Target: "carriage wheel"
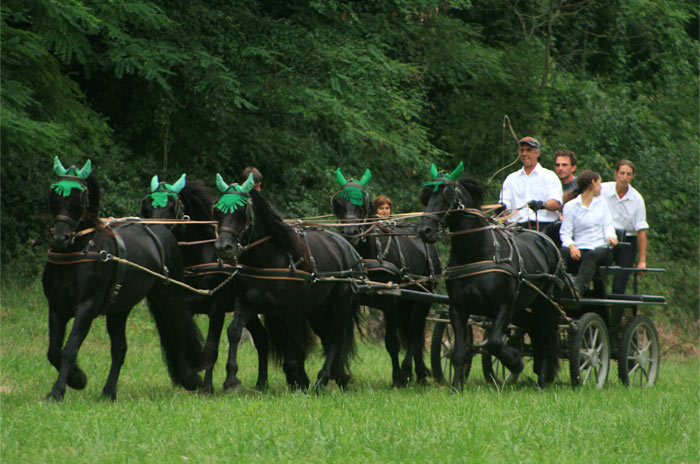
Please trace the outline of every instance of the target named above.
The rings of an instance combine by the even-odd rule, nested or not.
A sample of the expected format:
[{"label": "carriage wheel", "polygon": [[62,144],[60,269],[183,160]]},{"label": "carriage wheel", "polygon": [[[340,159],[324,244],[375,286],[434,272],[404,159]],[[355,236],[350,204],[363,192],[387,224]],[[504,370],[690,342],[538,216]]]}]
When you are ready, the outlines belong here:
[{"label": "carriage wheel", "polygon": [[[484,377],[487,383],[498,386],[515,383],[519,377],[519,373],[513,373],[497,358],[486,352],[481,356],[482,364],[482,369]],[[503,336],[504,343],[509,346],[516,348],[522,355],[525,345],[524,332],[516,328],[509,328]],[[484,334],[484,340],[488,335],[488,329]]]},{"label": "carriage wheel", "polygon": [[[442,321],[437,321],[434,326],[431,344],[431,367],[434,380],[441,384],[452,384],[454,377],[453,353],[455,340],[454,329],[450,323]],[[466,334],[467,357],[465,367],[464,381],[466,381],[470,371],[473,357],[473,334],[471,325],[468,324]]]},{"label": "carriage wheel", "polygon": [[607,328],[604,321],[597,313],[587,313],[572,323],[573,334],[569,351],[570,372],[572,385],[576,386],[595,383],[596,387],[601,388],[606,382],[609,370],[611,349]]},{"label": "carriage wheel", "polygon": [[618,377],[624,385],[650,386],[654,384],[658,376],[660,360],[660,346],[658,334],[653,321],[648,317],[641,315],[635,315],[625,326],[620,341],[618,361]]}]

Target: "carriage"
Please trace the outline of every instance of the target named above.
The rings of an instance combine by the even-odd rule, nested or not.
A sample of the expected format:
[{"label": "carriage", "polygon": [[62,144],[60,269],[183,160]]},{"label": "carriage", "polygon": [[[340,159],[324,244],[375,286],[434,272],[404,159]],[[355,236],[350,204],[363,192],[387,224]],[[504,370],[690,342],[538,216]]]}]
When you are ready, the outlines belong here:
[{"label": "carriage", "polygon": [[[600,388],[606,383],[612,360],[618,361],[618,377],[624,385],[650,386],[654,384],[659,374],[660,352],[659,338],[654,322],[647,316],[640,314],[640,309],[649,305],[666,305],[665,297],[661,296],[639,294],[638,289],[638,276],[640,272],[663,272],[665,269],[649,269],[623,268],[616,266],[601,266],[595,279],[593,292],[579,299],[563,298],[559,300],[562,310],[559,323],[559,357],[568,360],[571,381],[574,386],[590,384]],[[452,354],[455,338],[445,307],[438,308],[431,319],[434,323],[430,345],[430,358],[433,377],[438,383],[452,383],[454,372]],[[481,366],[484,377],[488,382],[498,385],[513,383],[517,380],[519,374],[514,374],[481,346],[475,331],[485,332],[489,331],[490,321],[486,318],[475,316],[470,319],[470,329],[467,333],[468,358],[465,372],[468,376],[475,355],[481,355]],[[607,276],[626,271],[634,273],[633,294],[613,294],[605,292]],[[505,336],[505,342],[528,356],[533,353],[524,329],[510,324]],[[447,297],[435,295],[435,303],[447,304]]]},{"label": "carriage", "polygon": [[[51,312],[63,325],[70,317],[85,318],[87,326],[100,313],[124,321],[134,303],[147,295],[159,327],[171,377],[188,389],[211,388],[211,370],[217,354],[203,351],[191,315],[197,311],[172,289],[162,291],[169,282],[197,290],[177,280],[191,268],[201,269],[215,253],[229,259],[229,264],[213,263],[216,274],[228,273],[215,288],[198,291],[210,296],[234,278],[237,307],[228,333],[230,344],[225,389],[238,387],[236,350],[243,325],[258,321],[257,314],[269,310],[278,329],[272,327],[270,343],[282,360],[289,385],[306,389],[310,383],[303,368],[312,329],[321,339],[327,359],[314,386],[321,387],[333,380],[342,388],[349,382],[348,360],[354,349],[352,323],[359,299],[350,297],[350,293],[377,296],[366,301],[384,311],[387,322],[386,348],[392,358],[394,387],[404,387],[414,374],[417,382],[424,383],[429,372],[423,362],[425,320],[433,303],[443,304],[430,318],[434,323],[430,354],[433,377],[440,382],[451,380],[454,388],[462,389],[475,354],[480,354],[486,380],[499,385],[515,381],[524,366],[523,357],[531,357],[539,386],[553,382],[560,358],[569,359],[572,384],[605,384],[612,359],[618,360],[621,383],[651,386],[659,375],[659,337],[651,319],[638,313],[640,305],[665,305],[664,297],[638,294],[637,269],[606,266],[599,268],[593,289],[581,296],[566,296],[559,291],[563,285],[560,254],[549,238],[539,233],[515,233],[493,224],[481,209],[484,192],[468,180],[458,181],[461,169],[440,177],[433,166],[433,181],[425,184],[422,194],[427,210],[419,215],[422,222],[407,233],[395,233],[375,222],[368,230],[377,228],[367,249],[323,227],[293,226],[283,221],[260,194],[253,191],[251,177],[243,185],[226,183],[217,175],[217,185],[223,194],[214,208],[220,218],[211,222],[211,200],[196,189],[191,193],[199,207],[187,202],[184,177],[173,185],[152,181],[151,206],[171,208],[170,217],[177,218],[198,209],[204,211],[201,223],[217,226],[218,237],[192,242],[204,246],[206,253],[182,259],[177,240],[186,236],[160,228],[157,233],[138,217],[114,228],[97,220],[99,189],[87,163],[83,170],[63,168],[57,158],[54,166],[60,181],[52,186],[52,212],[55,222],[54,241],[62,252],[51,251],[43,281]],[[71,333],[67,347],[61,348],[64,326],[57,323],[51,327],[50,359],[60,374],[49,397],[60,400],[67,386],[82,389],[87,379],[75,362],[78,348],[87,331]],[[104,307],[87,306],[86,315],[60,312],[63,301],[59,270],[70,264],[75,280],[84,275],[105,280],[100,299]],[[365,224],[370,205],[365,187],[370,171],[359,183],[337,175],[341,190],[333,202],[341,233],[351,225]],[[147,234],[156,246],[142,264],[124,259],[127,249],[139,249],[122,231]],[[618,272],[634,272],[633,295],[606,294],[605,277]],[[441,224],[450,229],[452,240],[450,264],[443,271],[434,243]],[[113,370],[105,387],[105,396],[116,398],[116,383],[124,352],[113,348]],[[267,334],[260,333],[258,386],[264,388],[267,377]],[[217,319],[233,309],[231,298],[222,293],[223,306],[202,311]],[[455,264],[454,256],[464,257],[465,250],[478,259],[483,247],[493,259]],[[111,333],[113,345],[124,345],[123,324]],[[126,277],[144,270],[151,276],[136,286]],[[208,334],[208,345],[217,346],[222,325],[214,324],[217,330]],[[445,280],[450,297],[434,292],[438,280]],[[398,362],[399,337],[407,352],[402,364]],[[195,371],[206,365],[208,380],[203,383]],[[121,306],[116,304],[118,296],[131,298]],[[100,246],[89,235],[105,237]],[[189,220],[172,219],[171,226]],[[475,301],[482,306],[471,314]],[[170,312],[161,314],[164,301]],[[255,247],[255,253],[242,256]]]}]

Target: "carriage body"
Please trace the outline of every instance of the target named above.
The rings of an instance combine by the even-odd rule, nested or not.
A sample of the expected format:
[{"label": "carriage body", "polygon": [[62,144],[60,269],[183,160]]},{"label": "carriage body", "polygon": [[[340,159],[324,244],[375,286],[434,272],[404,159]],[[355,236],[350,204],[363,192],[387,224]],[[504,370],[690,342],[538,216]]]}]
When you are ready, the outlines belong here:
[{"label": "carriage body", "polygon": [[[579,299],[562,297],[557,299],[562,311],[559,328],[558,356],[569,361],[571,381],[574,386],[590,384],[601,387],[606,383],[612,359],[618,362],[618,376],[624,385],[652,386],[658,377],[660,360],[660,347],[658,334],[653,321],[642,313],[642,309],[646,306],[667,304],[663,296],[643,294],[639,292],[638,275],[643,272],[664,272],[664,269],[621,268],[617,266],[599,266],[591,288]],[[450,352],[454,344],[454,333],[451,327],[447,309],[443,307],[437,310],[431,319],[434,323],[430,347],[432,373],[437,382],[451,382],[454,371]],[[466,343],[471,347],[466,372],[468,376],[474,355],[481,355],[481,365],[486,381],[498,385],[516,382],[518,375],[512,373],[485,349],[475,331],[483,333],[489,331],[490,319],[472,315]],[[508,344],[520,350],[523,356],[531,357],[533,353],[529,338],[523,329],[511,324],[504,336]],[[633,272],[632,294],[613,294],[606,290],[611,287],[610,278],[618,272]]]}]

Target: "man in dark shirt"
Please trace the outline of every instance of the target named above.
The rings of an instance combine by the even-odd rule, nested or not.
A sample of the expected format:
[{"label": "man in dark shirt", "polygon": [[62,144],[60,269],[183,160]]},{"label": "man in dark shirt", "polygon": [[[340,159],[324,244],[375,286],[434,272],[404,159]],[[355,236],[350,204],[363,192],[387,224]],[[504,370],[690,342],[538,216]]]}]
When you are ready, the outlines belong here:
[{"label": "man in dark shirt", "polygon": [[554,158],[555,171],[561,182],[563,191],[564,193],[575,188],[576,184],[574,173],[575,173],[577,166],[576,156],[571,150],[556,150]]}]

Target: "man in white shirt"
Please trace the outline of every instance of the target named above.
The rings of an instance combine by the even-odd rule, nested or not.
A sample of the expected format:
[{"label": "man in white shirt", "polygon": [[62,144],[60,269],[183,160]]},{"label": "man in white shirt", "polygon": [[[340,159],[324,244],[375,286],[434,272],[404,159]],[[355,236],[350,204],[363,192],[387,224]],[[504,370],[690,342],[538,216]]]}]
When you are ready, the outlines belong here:
[{"label": "man in white shirt", "polygon": [[[624,231],[624,235],[621,240],[631,243],[630,247],[618,247],[614,254],[616,264],[622,267],[633,267],[635,258],[638,250],[639,256],[636,268],[646,268],[647,231],[649,226],[646,220],[646,212],[644,200],[637,190],[630,185],[636,174],[636,167],[630,160],[620,160],[617,165],[615,172],[615,182],[607,182],[602,184],[602,191],[601,195],[607,202],[615,228],[619,231]],[[621,294],[625,292],[629,277],[631,272],[625,272],[615,275],[613,282],[613,293]]]},{"label": "man in white shirt", "polygon": [[539,225],[539,230],[544,231],[550,225],[559,219],[558,211],[561,207],[562,197],[562,186],[557,175],[552,171],[541,166],[538,161],[540,154],[540,143],[532,137],[525,137],[519,141],[519,153],[522,166],[520,170],[510,174],[504,181],[500,196],[500,201],[506,209],[512,210],[524,207],[509,219],[509,223],[515,223],[535,230]]}]

